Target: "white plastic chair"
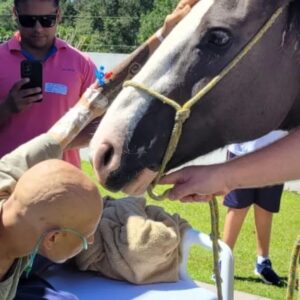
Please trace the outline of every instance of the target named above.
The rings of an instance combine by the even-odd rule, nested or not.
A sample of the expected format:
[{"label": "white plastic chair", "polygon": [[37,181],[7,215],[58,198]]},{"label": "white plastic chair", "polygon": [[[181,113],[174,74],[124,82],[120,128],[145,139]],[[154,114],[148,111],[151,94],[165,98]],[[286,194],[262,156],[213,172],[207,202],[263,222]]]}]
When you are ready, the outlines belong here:
[{"label": "white plastic chair", "polygon": [[[56,289],[67,291],[76,295],[81,300],[151,300],[185,300],[189,299],[198,300],[217,300],[217,295],[211,291],[198,286],[188,275],[186,268],[189,250],[192,245],[197,244],[211,250],[213,246],[208,235],[191,229],[185,233],[182,243],[183,259],[180,268],[180,280],[175,283],[163,283],[143,285],[136,285],[125,282],[107,279],[96,275],[90,272],[82,272],[71,270],[62,266],[56,266],[49,269],[45,277]],[[221,251],[220,256],[223,300],[233,300],[233,257],[230,249],[225,243],[220,242]]]}]

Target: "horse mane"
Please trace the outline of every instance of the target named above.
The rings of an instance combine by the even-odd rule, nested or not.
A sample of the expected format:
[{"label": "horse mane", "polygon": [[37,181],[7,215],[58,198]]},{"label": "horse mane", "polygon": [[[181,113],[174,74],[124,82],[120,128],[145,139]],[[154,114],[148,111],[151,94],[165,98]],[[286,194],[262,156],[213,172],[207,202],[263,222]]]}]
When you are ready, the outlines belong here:
[{"label": "horse mane", "polygon": [[300,65],[300,1],[298,0],[292,0],[289,5],[288,8],[288,17],[287,24],[286,33],[291,36],[295,43],[294,47],[297,59],[298,64]]},{"label": "horse mane", "polygon": [[289,5],[288,10],[289,8],[288,17],[288,26],[290,30],[296,30],[296,32],[299,36],[300,39],[300,1],[298,0],[293,0]]}]

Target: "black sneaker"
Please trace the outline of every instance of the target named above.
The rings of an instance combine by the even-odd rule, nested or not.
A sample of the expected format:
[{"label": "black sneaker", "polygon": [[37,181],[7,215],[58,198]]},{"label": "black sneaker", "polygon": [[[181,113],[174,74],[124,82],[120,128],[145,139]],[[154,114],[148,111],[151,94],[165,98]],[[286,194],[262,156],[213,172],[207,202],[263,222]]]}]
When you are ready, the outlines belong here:
[{"label": "black sneaker", "polygon": [[263,281],[268,284],[279,285],[281,284],[281,280],[279,277],[272,268],[272,264],[270,260],[268,258],[261,263],[262,264],[256,263],[256,266],[254,272],[256,275],[260,276]]}]

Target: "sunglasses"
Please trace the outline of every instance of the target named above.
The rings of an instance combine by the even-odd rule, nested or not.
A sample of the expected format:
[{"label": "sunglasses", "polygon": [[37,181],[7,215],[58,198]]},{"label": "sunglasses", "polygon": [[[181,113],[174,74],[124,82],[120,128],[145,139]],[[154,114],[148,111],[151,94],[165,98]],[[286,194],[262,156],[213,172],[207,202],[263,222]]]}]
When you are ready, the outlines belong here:
[{"label": "sunglasses", "polygon": [[57,14],[45,15],[20,15],[18,14],[17,16],[19,23],[22,27],[31,28],[35,27],[37,22],[38,21],[42,27],[47,28],[53,27],[56,23],[57,19]]}]

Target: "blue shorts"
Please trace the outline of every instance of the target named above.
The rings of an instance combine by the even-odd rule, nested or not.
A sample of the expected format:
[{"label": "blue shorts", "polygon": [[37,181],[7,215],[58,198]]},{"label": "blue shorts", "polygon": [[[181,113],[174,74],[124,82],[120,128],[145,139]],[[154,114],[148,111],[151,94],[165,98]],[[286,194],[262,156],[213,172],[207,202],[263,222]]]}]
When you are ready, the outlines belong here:
[{"label": "blue shorts", "polygon": [[[251,206],[253,203],[268,211],[272,213],[277,213],[280,209],[280,205],[281,197],[283,190],[283,184],[278,185],[270,186],[259,188],[236,189],[225,196],[223,204],[230,208],[242,209]],[[236,156],[229,152],[229,159],[230,159]]]}]

